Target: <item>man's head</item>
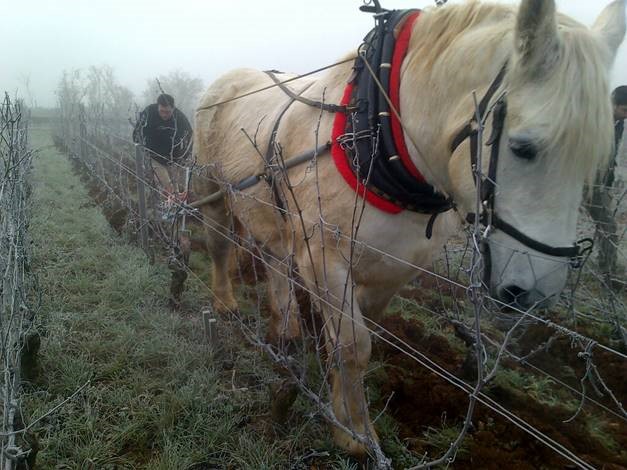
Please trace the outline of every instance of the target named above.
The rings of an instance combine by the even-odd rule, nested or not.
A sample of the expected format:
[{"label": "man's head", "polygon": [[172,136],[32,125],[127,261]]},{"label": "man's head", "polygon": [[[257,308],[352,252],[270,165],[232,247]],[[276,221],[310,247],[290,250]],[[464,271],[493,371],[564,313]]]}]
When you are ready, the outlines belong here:
[{"label": "man's head", "polygon": [[167,121],[172,117],[174,110],[174,99],[171,95],[167,94],[160,94],[157,99],[158,108],[158,112],[162,120]]},{"label": "man's head", "polygon": [[612,98],[614,109],[614,120],[622,120],[627,119],[627,86],[620,86],[614,90],[612,94]]}]

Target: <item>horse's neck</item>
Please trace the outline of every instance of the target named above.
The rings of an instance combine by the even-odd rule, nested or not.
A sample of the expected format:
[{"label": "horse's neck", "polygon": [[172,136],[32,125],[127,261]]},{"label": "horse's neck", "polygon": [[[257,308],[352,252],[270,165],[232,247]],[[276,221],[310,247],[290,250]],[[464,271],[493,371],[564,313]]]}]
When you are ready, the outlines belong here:
[{"label": "horse's neck", "polygon": [[413,141],[419,148],[419,152],[414,148],[411,153],[417,167],[435,187],[450,195],[453,191],[448,171],[448,165],[451,154],[450,145],[453,137],[470,119],[474,110],[473,92],[476,92],[476,100],[480,100],[511,53],[509,36],[504,40],[503,27],[495,27],[495,20],[488,20],[473,27],[462,30],[453,39],[448,38],[446,46],[440,47],[421,35],[429,25],[422,25],[418,22],[412,36],[411,47],[406,58],[401,84],[401,110],[410,148]]}]

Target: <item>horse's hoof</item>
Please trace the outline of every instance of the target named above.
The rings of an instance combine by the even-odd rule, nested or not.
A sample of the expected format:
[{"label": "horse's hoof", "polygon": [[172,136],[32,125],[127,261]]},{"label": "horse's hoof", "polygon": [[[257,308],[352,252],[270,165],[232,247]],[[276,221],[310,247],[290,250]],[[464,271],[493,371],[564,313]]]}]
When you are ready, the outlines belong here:
[{"label": "horse's hoof", "polygon": [[213,307],[214,311],[218,315],[222,317],[227,317],[230,315],[234,315],[239,316],[239,307],[237,302],[231,295],[230,298],[226,297],[221,297],[215,296],[213,303]]},{"label": "horse's hoof", "polygon": [[[369,456],[368,447],[363,443],[355,439],[351,435],[336,427],[333,427],[333,433],[334,441],[337,447],[341,448],[354,458],[363,462],[367,460]],[[371,438],[378,444],[378,437],[374,431],[371,431]]]},{"label": "horse's hoof", "polygon": [[271,416],[275,424],[282,425],[286,423],[293,405],[298,395],[298,386],[290,379],[285,379],[280,382],[272,384],[270,387],[271,409]]},{"label": "horse's hoof", "polygon": [[168,306],[171,311],[176,312],[177,312],[181,310],[181,304],[180,300],[170,297],[168,300]]}]

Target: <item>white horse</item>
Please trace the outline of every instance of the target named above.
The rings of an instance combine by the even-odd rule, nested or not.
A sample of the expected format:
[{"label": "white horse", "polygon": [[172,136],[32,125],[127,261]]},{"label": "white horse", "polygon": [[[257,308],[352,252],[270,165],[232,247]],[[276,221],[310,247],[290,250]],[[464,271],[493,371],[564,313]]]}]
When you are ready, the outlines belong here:
[{"label": "white horse", "polygon": [[[425,235],[432,216],[408,210],[386,211],[376,207],[376,195],[363,202],[338,169],[327,149],[317,156],[315,171],[308,171],[308,165],[295,166],[287,172],[293,190],[288,189],[286,176],[277,175],[274,183],[285,212],[276,211],[277,198],[270,186],[263,182],[201,209],[210,229],[206,230],[212,263],[216,311],[237,309],[229,273],[231,217],[236,217],[260,246],[268,265],[273,335],[287,340],[299,336],[297,305],[287,278],[292,259],[324,312],[327,351],[335,366],[331,375],[332,403],[337,420],[360,435],[377,439],[366,409],[362,379],[371,353],[371,339],[363,317],[376,319],[400,287],[417,275],[410,265],[430,266],[433,256],[469,215],[476,213],[476,184],[489,186],[489,180],[476,182],[471,163],[471,145],[462,136],[475,110],[472,92],[486,98],[487,112],[499,101],[507,104],[506,112],[492,112],[486,120],[486,131],[493,129],[500,137],[491,145],[483,143],[484,171],[491,159],[499,158],[491,177],[497,181],[480,215],[486,224],[491,216],[503,223],[494,223],[486,241],[492,263],[488,285],[493,296],[526,309],[537,304],[552,305],[566,284],[569,250],[576,237],[576,224],[584,185],[611,154],[613,125],[608,75],[625,33],[625,0],[616,0],[604,10],[591,29],[555,12],[554,0],[523,0],[519,8],[473,1],[425,10],[411,26],[409,44],[400,69],[399,107],[404,143],[411,161],[402,164],[415,167],[436,190],[453,202],[455,208],[436,217],[431,239]],[[231,71],[212,84],[203,97],[196,116],[195,147],[199,163],[212,168],[211,177],[226,184],[263,173],[268,168],[258,153],[264,153],[274,130],[284,158],[304,153],[331,138],[336,115],[297,101],[287,108],[290,99],[278,86],[240,99],[231,99],[274,83],[266,73],[246,69]],[[345,62],[316,79],[301,79],[287,85],[311,100],[340,104],[353,66]],[[358,456],[365,451],[364,440],[339,428],[334,430],[337,444]],[[201,197],[226,186],[196,177],[195,190]],[[354,207],[366,204],[356,233]],[[361,243],[357,254],[351,236]],[[256,141],[256,149],[241,130]]]}]

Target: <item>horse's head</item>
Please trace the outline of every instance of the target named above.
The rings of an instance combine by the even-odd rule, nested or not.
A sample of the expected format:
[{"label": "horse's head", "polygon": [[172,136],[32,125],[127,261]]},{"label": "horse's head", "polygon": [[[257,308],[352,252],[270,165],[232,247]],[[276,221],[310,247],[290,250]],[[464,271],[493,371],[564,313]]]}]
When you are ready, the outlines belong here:
[{"label": "horse's head", "polygon": [[[612,152],[614,126],[610,101],[609,74],[616,52],[625,35],[625,0],[618,0],[607,6],[591,30],[555,12],[555,0],[523,0],[515,19],[514,43],[502,82],[489,101],[488,110],[493,109],[485,125],[486,134],[482,150],[483,174],[487,175],[492,162],[494,188],[486,181],[488,200],[479,212],[490,229],[485,247],[489,265],[488,276],[491,293],[504,302],[525,309],[535,306],[549,306],[556,301],[566,282],[569,264],[576,238],[576,226],[585,183],[594,181],[597,169],[603,166]],[[461,205],[467,213],[475,213],[474,187],[466,173]],[[455,150],[453,159],[468,161],[471,145],[461,145]],[[494,106],[501,96],[503,106],[500,114]]]}]

